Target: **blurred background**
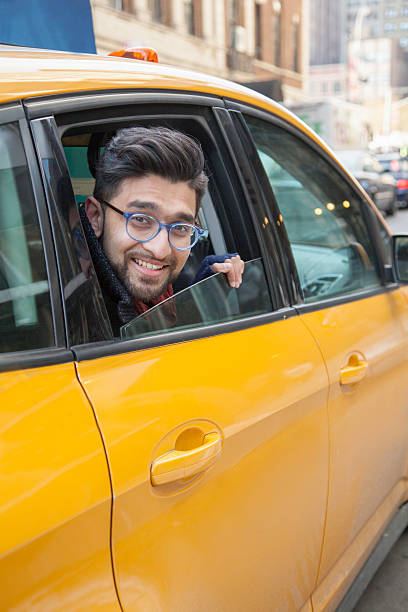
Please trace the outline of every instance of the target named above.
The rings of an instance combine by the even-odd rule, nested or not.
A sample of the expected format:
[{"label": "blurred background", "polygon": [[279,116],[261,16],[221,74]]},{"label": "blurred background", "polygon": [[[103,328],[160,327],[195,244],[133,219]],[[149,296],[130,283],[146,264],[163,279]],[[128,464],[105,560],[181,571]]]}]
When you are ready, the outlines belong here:
[{"label": "blurred background", "polygon": [[393,215],[397,210],[408,206],[408,0],[60,0],[20,0],[18,12],[10,0],[0,0],[0,42],[73,51],[97,52],[103,56],[126,47],[144,46],[156,49],[161,63],[208,73],[244,84],[284,104],[308,124],[336,151],[346,167],[353,173],[385,215]]}]

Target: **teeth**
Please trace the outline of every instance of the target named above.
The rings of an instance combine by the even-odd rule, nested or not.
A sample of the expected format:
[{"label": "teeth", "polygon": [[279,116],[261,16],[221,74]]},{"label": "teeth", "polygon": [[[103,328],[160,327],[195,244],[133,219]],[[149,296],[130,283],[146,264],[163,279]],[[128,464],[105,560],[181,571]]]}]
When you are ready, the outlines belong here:
[{"label": "teeth", "polygon": [[145,261],[136,259],[137,260],[135,260],[137,264],[143,267],[155,270],[163,269],[163,266],[160,266],[154,265]]}]

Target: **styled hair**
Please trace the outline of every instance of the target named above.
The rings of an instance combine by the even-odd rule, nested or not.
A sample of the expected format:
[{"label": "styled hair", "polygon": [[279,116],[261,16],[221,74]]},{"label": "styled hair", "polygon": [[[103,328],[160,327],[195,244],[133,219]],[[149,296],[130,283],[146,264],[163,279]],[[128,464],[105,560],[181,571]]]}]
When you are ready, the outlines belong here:
[{"label": "styled hair", "polygon": [[116,195],[121,182],[127,178],[135,178],[150,175],[156,175],[174,182],[186,182],[196,193],[196,215],[208,184],[208,178],[204,171],[205,160],[200,144],[195,140],[182,132],[164,127],[141,127],[137,126],[120,129],[107,144],[101,157],[96,167],[94,198],[109,200]]}]

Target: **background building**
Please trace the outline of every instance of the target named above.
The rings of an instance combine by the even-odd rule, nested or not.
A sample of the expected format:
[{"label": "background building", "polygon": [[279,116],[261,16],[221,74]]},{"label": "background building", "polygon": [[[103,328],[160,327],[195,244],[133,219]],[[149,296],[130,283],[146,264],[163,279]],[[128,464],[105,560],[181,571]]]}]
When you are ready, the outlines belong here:
[{"label": "background building", "polygon": [[345,99],[347,90],[346,39],[345,35],[346,25],[346,8],[344,3],[337,0],[310,0],[310,55],[309,86],[308,90],[309,96],[313,98],[317,97],[334,96]]},{"label": "background building", "polygon": [[359,21],[358,17],[359,13],[363,15],[361,26],[361,38],[382,38],[386,37],[397,39],[401,47],[405,48],[408,47],[408,0],[347,0],[347,34],[349,38],[356,38],[353,34]]},{"label": "background building", "polygon": [[103,54],[128,46],[147,46],[155,48],[158,52],[160,62],[209,73],[244,83],[276,99],[295,100],[304,98],[307,92],[309,19],[308,0],[92,0],[96,47],[98,53]]}]

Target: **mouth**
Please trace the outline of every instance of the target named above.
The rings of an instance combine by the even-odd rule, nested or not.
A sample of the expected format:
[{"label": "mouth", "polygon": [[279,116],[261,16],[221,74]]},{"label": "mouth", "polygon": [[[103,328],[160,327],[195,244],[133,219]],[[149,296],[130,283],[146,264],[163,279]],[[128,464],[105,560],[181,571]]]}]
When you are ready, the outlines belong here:
[{"label": "mouth", "polygon": [[136,258],[132,258],[131,262],[132,261],[138,271],[144,275],[150,277],[156,277],[160,275],[168,266],[167,264],[159,264],[150,262],[142,259]]}]

